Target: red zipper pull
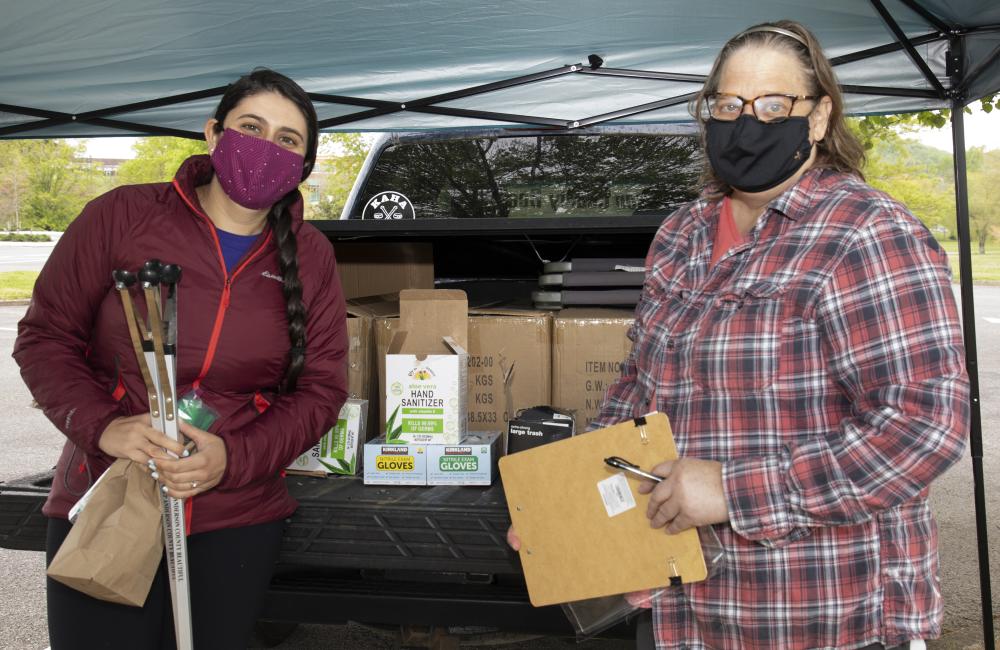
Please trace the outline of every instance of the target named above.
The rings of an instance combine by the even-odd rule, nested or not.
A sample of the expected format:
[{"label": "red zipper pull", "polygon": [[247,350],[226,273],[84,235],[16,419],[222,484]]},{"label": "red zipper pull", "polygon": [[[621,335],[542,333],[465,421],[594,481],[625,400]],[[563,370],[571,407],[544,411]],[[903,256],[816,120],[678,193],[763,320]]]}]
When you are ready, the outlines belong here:
[{"label": "red zipper pull", "polygon": [[227,278],[223,293],[222,300],[222,309],[228,309],[230,303],[231,285],[231,278]]}]

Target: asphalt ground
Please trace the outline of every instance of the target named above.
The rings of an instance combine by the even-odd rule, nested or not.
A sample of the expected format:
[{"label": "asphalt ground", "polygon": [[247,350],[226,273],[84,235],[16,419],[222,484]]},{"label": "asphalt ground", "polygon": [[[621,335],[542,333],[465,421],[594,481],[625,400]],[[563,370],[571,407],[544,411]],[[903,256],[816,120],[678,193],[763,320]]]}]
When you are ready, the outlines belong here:
[{"label": "asphalt ground", "polygon": [[[982,649],[979,580],[971,462],[967,449],[966,457],[939,479],[932,490],[931,503],[937,517],[940,532],[942,592],[946,603],[943,639],[927,643],[930,650],[973,650]],[[16,323],[26,309],[24,305],[0,306],[0,450],[0,482],[43,471],[55,465],[63,438],[39,411],[30,407],[31,399],[10,356],[16,331]],[[984,446],[984,468],[991,548],[990,561],[993,569],[994,617],[1000,616],[1000,437],[1000,309],[1000,287],[977,287],[975,291],[980,385]],[[44,593],[44,563],[42,553],[0,550],[0,649],[39,650],[48,647]],[[398,631],[369,628],[353,624],[345,626],[301,625],[278,647],[284,649],[378,649],[398,647]],[[501,645],[512,650],[553,650],[572,647],[615,650],[631,647],[630,643],[600,640],[577,645],[571,640],[545,638],[529,639],[481,632],[464,634],[464,645]],[[252,648],[269,647],[261,639]]]},{"label": "asphalt ground", "polygon": [[0,242],[0,272],[17,271],[39,271],[42,267],[57,242]]}]

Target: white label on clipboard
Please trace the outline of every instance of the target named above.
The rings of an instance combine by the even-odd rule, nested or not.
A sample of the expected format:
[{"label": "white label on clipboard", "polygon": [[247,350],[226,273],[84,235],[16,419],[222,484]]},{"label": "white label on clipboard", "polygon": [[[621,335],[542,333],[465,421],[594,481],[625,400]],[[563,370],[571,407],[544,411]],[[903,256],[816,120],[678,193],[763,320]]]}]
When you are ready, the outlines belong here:
[{"label": "white label on clipboard", "polygon": [[600,481],[597,485],[609,517],[613,517],[636,507],[636,503],[627,480],[623,473],[618,473],[608,478]]}]

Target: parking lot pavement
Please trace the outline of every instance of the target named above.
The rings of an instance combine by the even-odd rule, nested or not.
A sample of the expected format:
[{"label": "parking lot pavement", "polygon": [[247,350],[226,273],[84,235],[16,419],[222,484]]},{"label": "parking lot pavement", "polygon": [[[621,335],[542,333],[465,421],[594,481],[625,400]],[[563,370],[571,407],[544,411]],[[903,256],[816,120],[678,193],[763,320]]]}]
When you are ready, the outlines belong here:
[{"label": "parking lot pavement", "polygon": [[0,242],[0,272],[17,271],[37,271],[41,269],[55,245],[55,242]]}]

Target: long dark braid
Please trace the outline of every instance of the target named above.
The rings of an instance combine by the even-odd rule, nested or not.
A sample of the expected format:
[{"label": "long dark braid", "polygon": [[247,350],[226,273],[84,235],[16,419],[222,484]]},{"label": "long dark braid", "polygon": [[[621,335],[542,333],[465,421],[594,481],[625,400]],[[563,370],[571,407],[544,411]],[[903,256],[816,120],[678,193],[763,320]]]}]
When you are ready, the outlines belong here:
[{"label": "long dark braid", "polygon": [[293,392],[305,364],[306,340],[306,320],[307,312],[302,299],[302,287],[299,276],[296,236],[292,229],[292,221],[288,206],[294,201],[294,194],[288,194],[274,205],[268,215],[268,221],[273,230],[278,248],[279,266],[283,282],[282,290],[286,303],[286,310],[288,325],[288,333],[291,345],[290,358],[281,389],[283,393]]},{"label": "long dark braid", "polygon": [[[306,334],[306,311],[298,267],[296,236],[292,229],[292,219],[289,208],[300,196],[297,189],[291,191],[274,204],[268,214],[267,219],[273,230],[278,248],[279,266],[283,281],[283,294],[285,299],[289,338],[291,346],[289,363],[280,387],[282,393],[294,392],[298,379],[304,369],[307,343]],[[318,129],[316,112],[307,93],[291,79],[274,71],[264,68],[259,68],[230,85],[224,94],[215,112],[216,130],[221,133],[226,115],[245,97],[262,92],[277,92],[294,103],[302,113],[307,123],[308,134],[301,181],[305,180],[313,170],[318,150]]]}]

